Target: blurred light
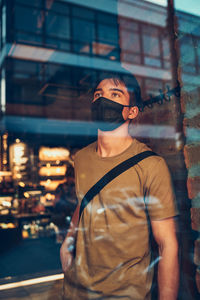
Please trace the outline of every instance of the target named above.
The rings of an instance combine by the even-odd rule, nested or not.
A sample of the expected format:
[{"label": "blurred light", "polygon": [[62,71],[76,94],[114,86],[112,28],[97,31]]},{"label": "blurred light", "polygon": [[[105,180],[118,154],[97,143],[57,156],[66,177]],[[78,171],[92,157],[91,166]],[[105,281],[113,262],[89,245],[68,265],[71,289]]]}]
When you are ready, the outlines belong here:
[{"label": "blurred light", "polygon": [[59,166],[61,167],[53,166],[49,167],[45,166],[47,167],[41,167],[39,170],[39,175],[42,176],[52,176],[61,175],[65,175],[67,167],[66,169],[66,166]]},{"label": "blurred light", "polygon": [[24,187],[25,187],[25,183],[23,182],[19,182],[19,186]]},{"label": "blurred light", "polygon": [[1,79],[1,96],[0,94],[1,98],[1,111],[4,112],[6,111],[6,89],[5,74],[5,70],[2,70]]},{"label": "blurred light", "polygon": [[116,57],[114,56],[110,56],[109,59],[112,60],[116,60]]},{"label": "blurred light", "polygon": [[11,203],[7,201],[3,201],[2,204],[4,206],[11,207]]},{"label": "blurred light", "polygon": [[20,139],[17,138],[15,141],[16,143],[20,143]]},{"label": "blurred light", "polygon": [[60,280],[64,278],[64,274],[57,274],[53,275],[47,276],[31,279],[22,281],[11,283],[0,285],[0,290],[3,290],[15,288],[26,286],[37,284],[44,283],[42,282],[47,282],[56,280]]},{"label": "blurred light", "polygon": [[28,192],[25,192],[24,195],[27,199],[28,198],[30,197]]},{"label": "blurred light", "polygon": [[61,148],[55,148],[41,147],[39,151],[39,159],[42,161],[58,161],[68,160],[69,156],[70,153],[68,149],[60,147]]}]

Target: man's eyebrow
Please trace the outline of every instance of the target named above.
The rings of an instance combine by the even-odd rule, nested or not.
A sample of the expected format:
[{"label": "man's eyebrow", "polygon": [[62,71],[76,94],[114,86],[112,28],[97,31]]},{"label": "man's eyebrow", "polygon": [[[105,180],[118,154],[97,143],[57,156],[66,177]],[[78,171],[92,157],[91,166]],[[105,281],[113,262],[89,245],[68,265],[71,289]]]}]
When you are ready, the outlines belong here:
[{"label": "man's eyebrow", "polygon": [[124,93],[124,91],[120,89],[116,88],[110,88],[109,90],[121,92],[123,95]]},{"label": "man's eyebrow", "polygon": [[102,89],[101,88],[97,88],[93,91],[95,92],[98,91],[102,91]]}]

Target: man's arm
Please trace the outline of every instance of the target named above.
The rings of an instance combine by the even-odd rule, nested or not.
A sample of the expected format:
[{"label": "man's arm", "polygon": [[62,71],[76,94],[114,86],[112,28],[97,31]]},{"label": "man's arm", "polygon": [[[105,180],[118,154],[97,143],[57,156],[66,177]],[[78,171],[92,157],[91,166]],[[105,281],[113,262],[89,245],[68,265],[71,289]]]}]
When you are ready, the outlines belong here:
[{"label": "man's arm", "polygon": [[63,272],[65,272],[70,266],[72,262],[73,256],[73,251],[74,249],[76,236],[79,219],[79,206],[78,204],[72,218],[68,232],[64,241],[61,247],[60,252],[60,256]]},{"label": "man's arm", "polygon": [[170,218],[156,221],[151,221],[152,229],[154,237],[158,245],[159,249],[160,260],[158,267],[158,284],[159,300],[173,300],[177,299],[178,290],[179,282],[179,275],[178,252],[178,244],[176,236],[176,231],[174,218]]}]

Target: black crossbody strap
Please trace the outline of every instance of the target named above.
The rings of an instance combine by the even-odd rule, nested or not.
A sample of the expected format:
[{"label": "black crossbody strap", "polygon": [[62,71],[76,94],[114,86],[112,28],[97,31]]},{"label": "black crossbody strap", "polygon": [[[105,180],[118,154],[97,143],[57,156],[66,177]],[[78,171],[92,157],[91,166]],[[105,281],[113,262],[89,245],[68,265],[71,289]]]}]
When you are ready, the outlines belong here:
[{"label": "black crossbody strap", "polygon": [[103,176],[97,183],[93,185],[90,189],[85,195],[82,200],[79,212],[79,220],[84,209],[93,198],[110,182],[118,176],[144,159],[148,157],[157,155],[157,154],[151,151],[145,151],[143,152],[138,154],[124,161],[116,166]]}]

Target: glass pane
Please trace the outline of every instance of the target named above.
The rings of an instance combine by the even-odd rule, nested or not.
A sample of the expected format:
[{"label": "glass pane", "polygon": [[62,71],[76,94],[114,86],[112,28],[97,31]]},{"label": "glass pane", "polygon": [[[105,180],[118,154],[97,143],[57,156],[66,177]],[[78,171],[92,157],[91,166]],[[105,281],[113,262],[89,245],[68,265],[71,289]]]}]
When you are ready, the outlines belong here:
[{"label": "glass pane", "polygon": [[15,28],[19,30],[32,32],[35,33],[41,33],[42,31],[43,24],[42,17],[42,12],[38,10],[32,8],[19,6],[16,6],[15,9]]},{"label": "glass pane", "polygon": [[57,12],[63,14],[68,14],[69,12],[69,7],[67,3],[63,3],[63,2],[52,0],[54,1],[50,0],[46,0],[45,6],[47,10],[49,10]]},{"label": "glass pane", "polygon": [[171,62],[169,61],[164,60],[164,68],[166,69],[170,69],[171,67]]},{"label": "glass pane", "polygon": [[43,0],[33,0],[29,1],[25,0],[16,0],[17,3],[25,4],[26,5],[38,7],[42,7],[42,4]]},{"label": "glass pane", "polygon": [[13,64],[14,74],[21,73],[31,74],[33,75],[39,73],[39,64],[37,63],[32,62],[28,61],[21,61],[15,60]]},{"label": "glass pane", "polygon": [[145,64],[150,66],[161,67],[161,63],[160,59],[157,59],[150,57],[145,56],[144,61]]},{"label": "glass pane", "polygon": [[116,15],[113,15],[99,12],[97,14],[97,21],[99,24],[102,23],[111,24],[112,26],[118,23],[118,19],[117,19]]},{"label": "glass pane", "polygon": [[122,52],[124,50],[128,50],[130,52],[139,53],[140,51],[140,39],[139,34],[136,34],[138,33],[122,30],[120,32],[120,40]]},{"label": "glass pane", "polygon": [[71,48],[71,46],[69,42],[59,39],[53,38],[46,38],[45,43],[46,46],[52,48],[56,48],[61,50],[65,50],[69,51]]},{"label": "glass pane", "polygon": [[170,59],[170,53],[169,40],[167,38],[163,38],[162,41],[162,45],[163,55],[164,59]]},{"label": "glass pane", "polygon": [[160,50],[158,37],[151,36],[147,35],[143,35],[142,40],[143,38],[143,43],[144,53],[147,54],[154,56],[160,56]]},{"label": "glass pane", "polygon": [[95,15],[93,11],[89,9],[86,8],[73,6],[72,9],[72,13],[73,17],[83,18],[86,19],[90,20],[94,20]]},{"label": "glass pane", "polygon": [[72,20],[73,24],[73,36],[74,40],[83,41],[93,41],[95,38],[95,27],[93,23],[85,20],[73,18],[75,19]]},{"label": "glass pane", "polygon": [[182,67],[182,71],[187,73],[191,73],[195,74],[196,72],[196,66],[187,64],[183,64]]},{"label": "glass pane", "polygon": [[193,38],[190,36],[184,36],[180,41],[180,46],[181,60],[183,64],[189,64],[187,63],[195,64],[195,44]]},{"label": "glass pane", "polygon": [[200,67],[200,39],[198,39],[196,43],[197,47],[196,45],[198,59],[198,64]]},{"label": "glass pane", "polygon": [[2,17],[1,8],[0,11],[0,50],[2,47]]},{"label": "glass pane", "polygon": [[47,35],[51,35],[56,37],[59,38],[64,38],[66,39],[70,37],[70,25],[69,18],[66,16],[57,15],[53,13],[47,11],[45,19],[46,21],[46,31]]},{"label": "glass pane", "polygon": [[105,25],[99,24],[98,27],[98,40],[104,42],[106,42],[110,44],[118,44],[118,31],[117,27],[113,27]]},{"label": "glass pane", "polygon": [[41,35],[37,35],[24,32],[17,32],[15,35],[16,41],[30,44],[41,45],[42,43],[42,37]]},{"label": "glass pane", "polygon": [[121,56],[122,56],[121,59],[122,61],[127,62],[139,64],[141,63],[141,56],[133,53],[123,52]]}]

